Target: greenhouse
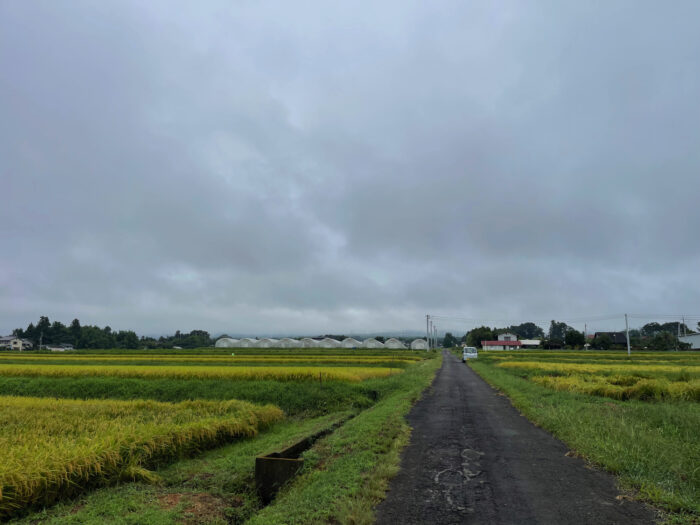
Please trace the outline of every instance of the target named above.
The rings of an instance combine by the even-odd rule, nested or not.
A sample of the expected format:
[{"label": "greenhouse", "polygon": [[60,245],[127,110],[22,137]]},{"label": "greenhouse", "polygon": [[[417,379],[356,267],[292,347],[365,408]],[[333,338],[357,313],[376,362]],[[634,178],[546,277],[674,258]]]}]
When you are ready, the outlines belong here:
[{"label": "greenhouse", "polygon": [[225,338],[225,337],[217,340],[215,344],[215,347],[220,348],[235,348],[238,341],[237,339],[229,338]]},{"label": "greenhouse", "polygon": [[356,339],[349,337],[348,337],[341,342],[341,347],[344,348],[358,348],[362,347],[362,342]]},{"label": "greenhouse", "polygon": [[235,347],[242,348],[253,348],[257,347],[257,343],[258,343],[257,339],[249,338],[244,338],[239,340],[237,346]]},{"label": "greenhouse", "polygon": [[278,344],[280,348],[298,348],[302,346],[301,342],[299,340],[291,338],[283,338],[281,339],[280,339]]},{"label": "greenhouse", "polygon": [[373,349],[384,348],[384,344],[376,339],[374,338],[369,338],[364,340],[362,344],[362,348],[368,348]]},{"label": "greenhouse", "polygon": [[308,338],[303,338],[301,341],[301,347],[306,348],[314,348],[318,347],[318,343],[319,342],[314,339],[310,338],[306,337]]},{"label": "greenhouse", "polygon": [[319,342],[318,346],[322,348],[338,348],[342,345],[341,344],[338,340],[330,338],[324,338]]},{"label": "greenhouse", "polygon": [[395,338],[391,338],[387,340],[386,340],[384,344],[385,348],[394,349],[406,349],[406,346],[399,340]]},{"label": "greenhouse", "polygon": [[415,340],[411,342],[410,348],[413,350],[428,350],[427,340],[423,339],[415,339]]},{"label": "greenhouse", "polygon": [[256,347],[261,348],[274,348],[279,347],[279,341],[276,339],[268,338],[264,338],[259,340],[258,339]]}]

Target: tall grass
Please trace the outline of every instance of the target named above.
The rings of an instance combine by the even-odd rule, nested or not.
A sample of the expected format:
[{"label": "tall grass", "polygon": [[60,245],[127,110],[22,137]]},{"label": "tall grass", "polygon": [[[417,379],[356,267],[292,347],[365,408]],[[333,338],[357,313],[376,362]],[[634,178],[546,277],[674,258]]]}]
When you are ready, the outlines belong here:
[{"label": "tall grass", "polygon": [[149,479],[150,473],[144,468],[172,457],[186,454],[229,441],[237,436],[253,436],[260,429],[282,418],[283,412],[275,406],[258,406],[238,401],[192,401],[174,404],[151,401],[88,401],[36,398],[0,397],[0,450],[2,454],[0,465],[0,519],[28,506],[51,503],[62,496],[73,494],[89,486],[118,480]]}]

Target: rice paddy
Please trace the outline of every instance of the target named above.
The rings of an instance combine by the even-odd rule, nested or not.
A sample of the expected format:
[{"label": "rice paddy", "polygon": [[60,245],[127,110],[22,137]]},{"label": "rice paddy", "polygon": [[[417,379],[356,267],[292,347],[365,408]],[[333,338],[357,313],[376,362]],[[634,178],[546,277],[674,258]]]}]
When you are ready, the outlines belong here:
[{"label": "rice paddy", "polygon": [[193,401],[178,403],[162,403],[151,401],[88,401],[9,397],[1,396],[0,401],[0,448],[3,460],[0,464],[0,518],[22,507],[38,504],[47,504],[62,496],[68,495],[89,484],[98,484],[118,480],[137,479],[150,476],[145,468],[159,458],[177,456],[223,443],[235,437],[252,435],[283,416],[282,411],[273,406],[258,406],[238,401]]},{"label": "rice paddy", "polygon": [[0,520],[86,492],[97,486],[129,481],[156,482],[158,476],[149,469],[239,438],[249,438],[284,417],[283,406],[291,421],[366,409],[397,388],[407,388],[403,373],[429,356],[408,351],[366,351],[351,353],[344,350],[297,352],[263,350],[256,352],[234,350],[236,355],[216,353],[120,353],[116,351],[72,354],[0,353]]},{"label": "rice paddy", "polygon": [[568,391],[623,400],[634,399],[646,401],[671,401],[676,400],[700,402],[700,355],[688,353],[666,357],[657,352],[652,355],[648,354],[636,354],[631,360],[625,355],[588,354],[554,353],[533,355],[527,354],[492,356],[498,363],[498,367],[512,370],[538,384],[557,391]]},{"label": "rice paddy", "polygon": [[55,377],[73,377],[94,376],[132,378],[212,379],[253,380],[298,381],[346,381],[357,382],[372,378],[386,377],[401,372],[401,369],[384,367],[309,367],[287,366],[258,366],[252,367],[238,366],[234,367],[224,366],[178,366],[120,365],[108,366],[96,365],[0,364],[0,376],[15,376],[32,377],[36,376]]}]

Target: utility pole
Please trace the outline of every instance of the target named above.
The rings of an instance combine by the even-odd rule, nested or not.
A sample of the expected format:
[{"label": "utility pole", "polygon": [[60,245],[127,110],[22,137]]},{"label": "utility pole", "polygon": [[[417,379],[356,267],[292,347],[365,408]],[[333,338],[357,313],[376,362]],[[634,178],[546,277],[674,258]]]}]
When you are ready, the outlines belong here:
[{"label": "utility pole", "polygon": [[683,335],[685,338],[686,334],[686,330],[685,319],[683,315],[682,319],[683,327]]},{"label": "utility pole", "polygon": [[426,316],[426,339],[428,350],[430,350],[430,335],[429,337],[430,331],[429,325],[430,323],[430,316],[428,313]]},{"label": "utility pole", "polygon": [[435,347],[437,350],[438,346],[437,327],[438,326],[434,326],[434,341]]},{"label": "utility pole", "polygon": [[587,339],[587,323],[584,323],[584,347],[583,345],[584,350],[586,349]]},{"label": "utility pole", "polygon": [[628,318],[627,314],[625,312],[626,337],[628,355],[628,357],[631,357],[630,341],[629,337]]}]

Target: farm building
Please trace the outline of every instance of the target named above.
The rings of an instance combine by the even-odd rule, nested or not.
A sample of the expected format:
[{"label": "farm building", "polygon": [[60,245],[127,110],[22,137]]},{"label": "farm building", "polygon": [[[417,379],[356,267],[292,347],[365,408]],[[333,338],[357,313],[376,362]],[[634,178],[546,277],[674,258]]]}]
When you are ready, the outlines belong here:
[{"label": "farm building", "polygon": [[426,350],[428,349],[428,345],[426,340],[424,339],[415,339],[415,340],[411,342],[410,347],[413,350]]},{"label": "farm building", "polygon": [[387,340],[386,340],[384,344],[385,348],[394,349],[406,349],[406,347],[402,342],[395,338],[391,338]]},{"label": "farm building", "polygon": [[678,337],[679,341],[683,343],[687,343],[691,344],[691,349],[695,350],[700,348],[700,332],[695,334],[690,334],[683,336]]},{"label": "farm building", "polygon": [[299,340],[290,338],[281,338],[278,343],[280,348],[298,348],[302,346],[301,342]]},{"label": "farm building", "polygon": [[323,338],[318,344],[319,347],[324,348],[337,348],[341,346],[341,343],[335,339],[329,338]]},{"label": "farm building", "polygon": [[594,336],[594,340],[604,335],[608,336],[613,344],[622,345],[626,345],[626,341],[627,341],[625,332],[595,332]]},{"label": "farm building", "polygon": [[510,333],[504,333],[498,335],[498,341],[517,341],[518,339],[517,335]]},{"label": "farm building", "polygon": [[318,347],[318,341],[312,338],[303,338],[301,341],[301,347],[306,348],[313,348]]},{"label": "farm building", "polygon": [[8,336],[0,338],[0,348],[11,350],[19,351],[28,350],[33,348],[33,343],[27,339],[23,339],[12,336]]},{"label": "farm building", "polygon": [[541,342],[541,340],[533,339],[524,339],[520,341],[522,345],[523,348],[535,348],[540,346]]},{"label": "farm building", "polygon": [[384,344],[379,341],[376,339],[372,338],[368,338],[363,341],[362,346],[364,348],[376,349],[379,348],[384,348]]},{"label": "farm building", "polygon": [[253,348],[257,347],[257,343],[258,343],[257,339],[251,338],[243,338],[238,341],[237,346],[239,348]]},{"label": "farm building", "polygon": [[230,338],[221,338],[216,341],[215,346],[215,347],[220,348],[235,348],[237,343],[240,342],[236,339]]},{"label": "farm building", "polygon": [[256,347],[261,348],[273,348],[278,347],[278,345],[279,341],[277,339],[269,338],[265,338],[258,340]]},{"label": "farm building", "polygon": [[516,350],[522,347],[522,342],[517,340],[500,340],[496,341],[481,341],[482,347],[485,350]]},{"label": "farm building", "polygon": [[362,346],[362,342],[356,339],[349,337],[344,339],[341,343],[341,347],[344,348],[359,348]]}]

